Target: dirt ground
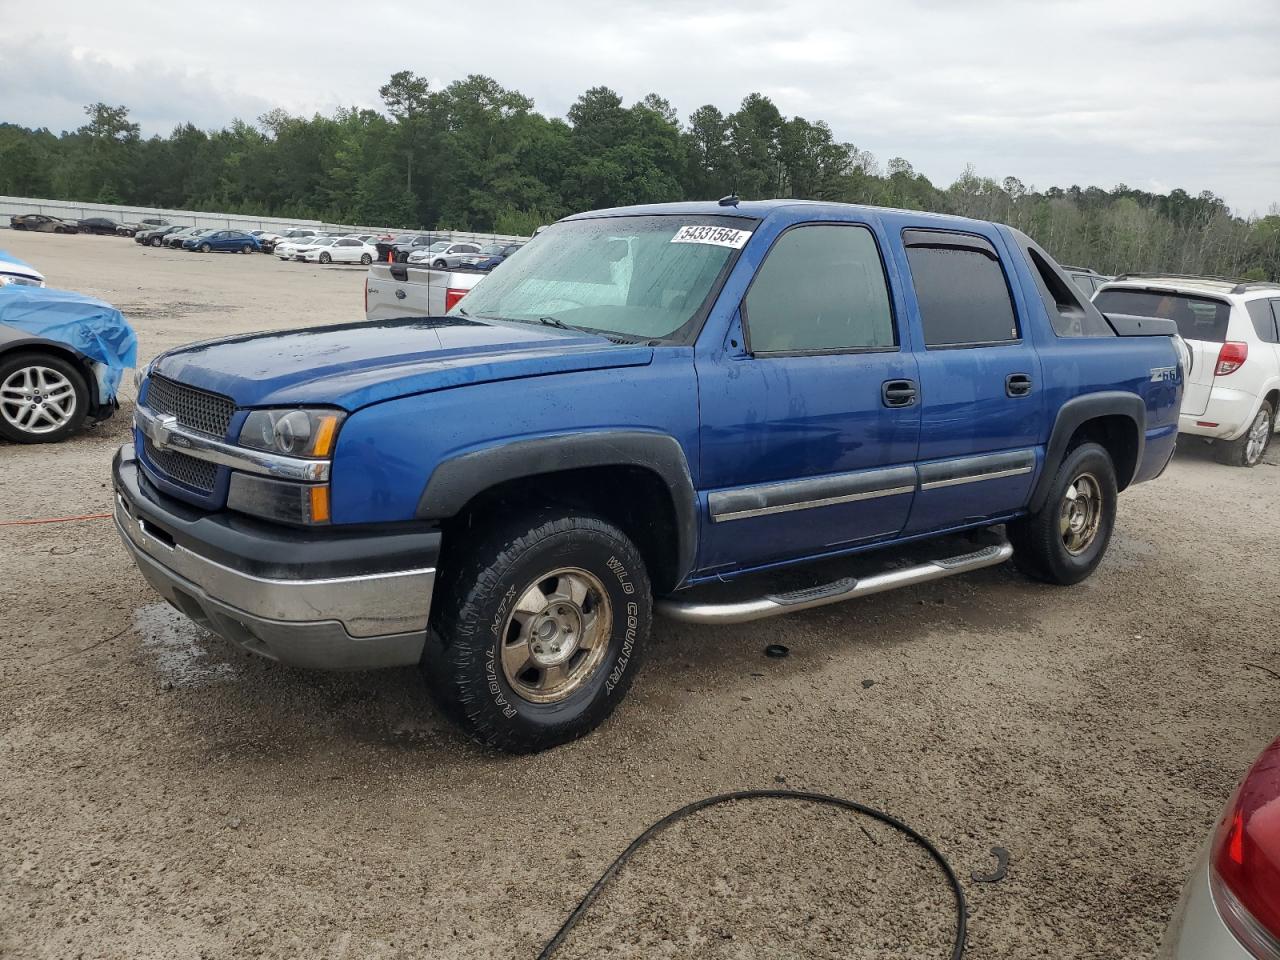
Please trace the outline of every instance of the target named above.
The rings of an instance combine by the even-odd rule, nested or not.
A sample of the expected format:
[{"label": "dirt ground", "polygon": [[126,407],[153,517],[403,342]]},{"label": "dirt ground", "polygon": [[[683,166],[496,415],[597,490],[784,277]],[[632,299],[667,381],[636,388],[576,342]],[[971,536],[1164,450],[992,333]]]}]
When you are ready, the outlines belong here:
[{"label": "dirt ground", "polygon": [[[681,804],[718,791],[786,786],[849,797],[893,813],[933,840],[959,873],[971,906],[969,958],[1149,958],[1199,845],[1242,771],[1280,725],[1280,668],[1276,590],[1280,543],[1277,454],[1250,472],[1221,466],[1187,442],[1162,480],[1125,493],[1111,553],[1092,580],[1069,590],[1036,584],[1007,567],[759,624],[711,629],[658,621],[647,665],[613,721],[581,742],[530,758],[501,757],[470,745],[435,712],[414,669],[356,676],[295,672],[236,651],[161,604],[129,564],[109,520],[0,529],[0,956],[20,958],[533,958],[609,861],[645,826]],[[710,811],[684,823],[638,854],[557,955],[564,958],[946,957],[954,918],[946,886],[930,860],[885,827],[829,810],[769,802]],[[46,270],[50,282],[114,301],[137,326],[143,359],[194,338],[360,317],[363,270],[283,264],[270,257],[149,251],[123,239],[2,233],[0,246]],[[132,386],[119,416],[58,447],[0,446],[0,521],[108,512],[110,455],[127,434]],[[994,869],[993,846],[1009,849],[1008,876],[993,884],[970,879]],[[762,656],[772,641],[791,647],[786,660]]]}]

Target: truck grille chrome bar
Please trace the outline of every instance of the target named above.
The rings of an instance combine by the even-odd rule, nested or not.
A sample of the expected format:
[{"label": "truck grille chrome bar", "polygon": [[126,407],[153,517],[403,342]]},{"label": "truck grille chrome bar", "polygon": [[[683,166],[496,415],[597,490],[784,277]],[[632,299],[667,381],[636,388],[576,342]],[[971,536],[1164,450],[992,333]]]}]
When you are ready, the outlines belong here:
[{"label": "truck grille chrome bar", "polygon": [[178,452],[188,457],[251,473],[282,479],[312,482],[323,482],[329,479],[330,465],[328,461],[292,457],[241,447],[215,439],[183,427],[175,415],[162,415],[139,404],[135,411],[135,424],[152,446],[162,452]]}]

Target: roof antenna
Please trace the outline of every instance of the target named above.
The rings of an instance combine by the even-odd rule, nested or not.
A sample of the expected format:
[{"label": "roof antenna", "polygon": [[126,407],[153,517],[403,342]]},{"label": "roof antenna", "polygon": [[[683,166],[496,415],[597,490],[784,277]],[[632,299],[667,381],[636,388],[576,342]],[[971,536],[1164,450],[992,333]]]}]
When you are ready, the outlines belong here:
[{"label": "roof antenna", "polygon": [[720,206],[731,206],[735,207],[739,204],[740,200],[736,193],[731,193],[731,194],[721,198],[718,202]]}]

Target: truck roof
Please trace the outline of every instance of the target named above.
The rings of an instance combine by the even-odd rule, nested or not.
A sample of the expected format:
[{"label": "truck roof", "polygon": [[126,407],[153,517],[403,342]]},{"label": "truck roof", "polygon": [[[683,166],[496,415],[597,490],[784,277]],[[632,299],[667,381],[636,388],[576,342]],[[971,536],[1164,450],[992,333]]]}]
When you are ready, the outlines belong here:
[{"label": "truck roof", "polygon": [[873,214],[897,214],[934,222],[940,226],[969,227],[987,222],[959,216],[885,207],[782,198],[765,200],[743,200],[734,205],[722,205],[717,201],[691,201],[636,205],[602,209],[572,215],[563,219],[572,220],[615,216],[671,215],[722,216],[743,216],[763,219],[780,210],[800,208],[807,208],[815,219],[821,219],[825,213],[836,214],[857,211]]}]

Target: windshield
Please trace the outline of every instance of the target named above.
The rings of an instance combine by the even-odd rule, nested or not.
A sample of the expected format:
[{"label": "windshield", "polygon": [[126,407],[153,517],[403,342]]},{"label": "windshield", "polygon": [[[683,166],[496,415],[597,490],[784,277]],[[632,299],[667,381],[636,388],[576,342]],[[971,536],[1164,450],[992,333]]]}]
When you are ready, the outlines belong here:
[{"label": "windshield", "polygon": [[1221,343],[1225,343],[1231,307],[1228,303],[1213,298],[1159,291],[1114,288],[1101,290],[1094,298],[1094,305],[1103,313],[1126,314],[1175,320],[1182,339]]},{"label": "windshield", "polygon": [[450,241],[438,241],[428,246],[428,252],[442,252],[448,249],[451,245]]},{"label": "windshield", "polygon": [[479,254],[490,256],[500,255],[504,249],[501,244],[491,244],[480,247]]},{"label": "windshield", "polygon": [[731,258],[748,240],[755,221],[740,218],[708,216],[642,216],[597,218],[559,222],[546,229],[526,250],[474,288],[454,311],[485,318],[552,323],[641,339],[662,339],[673,336],[699,313]]},{"label": "windshield", "polygon": [[314,243],[315,246],[330,246],[336,242],[336,238],[327,237],[318,239]]}]

